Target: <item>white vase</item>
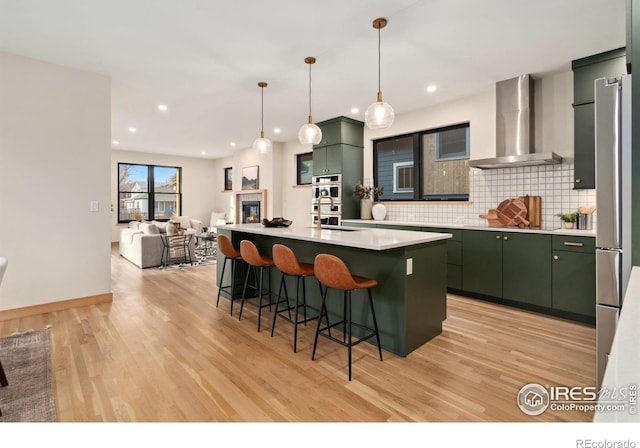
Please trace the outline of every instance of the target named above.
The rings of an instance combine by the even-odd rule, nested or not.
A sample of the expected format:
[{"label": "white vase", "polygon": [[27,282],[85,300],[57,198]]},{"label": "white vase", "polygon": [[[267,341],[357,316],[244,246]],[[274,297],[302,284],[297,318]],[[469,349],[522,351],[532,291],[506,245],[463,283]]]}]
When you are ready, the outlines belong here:
[{"label": "white vase", "polygon": [[377,203],[372,206],[371,212],[374,220],[384,220],[386,216],[386,208],[384,204],[380,203]]},{"label": "white vase", "polygon": [[371,220],[372,218],[372,202],[373,202],[371,198],[362,198],[361,201],[361,219],[364,220]]}]

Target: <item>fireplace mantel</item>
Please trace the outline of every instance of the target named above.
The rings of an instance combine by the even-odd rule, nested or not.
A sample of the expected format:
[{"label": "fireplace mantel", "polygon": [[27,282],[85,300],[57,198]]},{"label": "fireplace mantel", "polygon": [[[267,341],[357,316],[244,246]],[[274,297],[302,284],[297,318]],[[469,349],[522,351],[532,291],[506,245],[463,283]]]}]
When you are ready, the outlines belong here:
[{"label": "fireplace mantel", "polygon": [[247,195],[261,195],[260,222],[266,217],[267,205],[267,189],[258,189],[256,190],[243,190],[235,192],[235,222],[237,223],[241,222],[242,218],[241,214],[242,212],[241,208],[242,196]]}]

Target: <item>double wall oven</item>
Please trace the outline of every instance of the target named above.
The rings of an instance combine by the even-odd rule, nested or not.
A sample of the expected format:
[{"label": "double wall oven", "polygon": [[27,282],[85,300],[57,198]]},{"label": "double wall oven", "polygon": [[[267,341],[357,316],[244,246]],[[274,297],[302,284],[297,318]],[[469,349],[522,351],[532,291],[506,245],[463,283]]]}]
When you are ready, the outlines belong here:
[{"label": "double wall oven", "polygon": [[[312,188],[311,221],[313,226],[317,223],[318,213],[318,207],[321,207],[321,223],[327,225],[341,225],[342,206],[341,202],[342,192],[342,180],[340,174],[312,176]],[[320,197],[330,197],[333,201],[333,206],[329,200],[324,200],[319,204]]]}]

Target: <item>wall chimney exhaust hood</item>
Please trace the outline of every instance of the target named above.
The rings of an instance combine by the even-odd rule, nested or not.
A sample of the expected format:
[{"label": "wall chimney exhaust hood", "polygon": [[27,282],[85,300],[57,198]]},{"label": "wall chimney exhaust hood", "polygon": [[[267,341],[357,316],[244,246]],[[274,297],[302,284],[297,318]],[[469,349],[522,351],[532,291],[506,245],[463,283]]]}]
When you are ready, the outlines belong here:
[{"label": "wall chimney exhaust hood", "polygon": [[496,158],[470,160],[468,165],[474,168],[487,169],[556,164],[561,163],[562,158],[554,153],[535,153],[533,149],[535,140],[534,115],[534,81],[529,74],[496,83]]}]

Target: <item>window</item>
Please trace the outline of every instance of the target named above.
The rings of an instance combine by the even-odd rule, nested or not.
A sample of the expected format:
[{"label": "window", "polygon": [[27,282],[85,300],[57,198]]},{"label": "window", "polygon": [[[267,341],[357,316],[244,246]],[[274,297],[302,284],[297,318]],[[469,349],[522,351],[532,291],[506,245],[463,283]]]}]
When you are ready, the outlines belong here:
[{"label": "window", "polygon": [[306,185],[311,184],[312,180],[313,170],[313,152],[308,153],[298,154],[297,153],[296,158],[297,185]]},{"label": "window", "polygon": [[393,193],[402,193],[413,192],[414,188],[414,184],[413,161],[408,162],[397,162],[393,163]]},{"label": "window", "polygon": [[181,168],[149,165],[118,163],[118,194],[119,198],[118,217],[118,223],[124,223],[134,220],[169,220],[172,216],[181,214]]},{"label": "window", "polygon": [[418,132],[411,134],[374,141],[374,174],[377,186],[384,188],[384,193],[378,199],[389,201],[400,200],[405,201],[468,200],[469,194],[469,123]]},{"label": "window", "polygon": [[232,185],[233,171],[232,167],[226,167],[228,168],[224,168],[224,180],[225,178],[224,189],[225,191],[229,191],[233,189]]}]

